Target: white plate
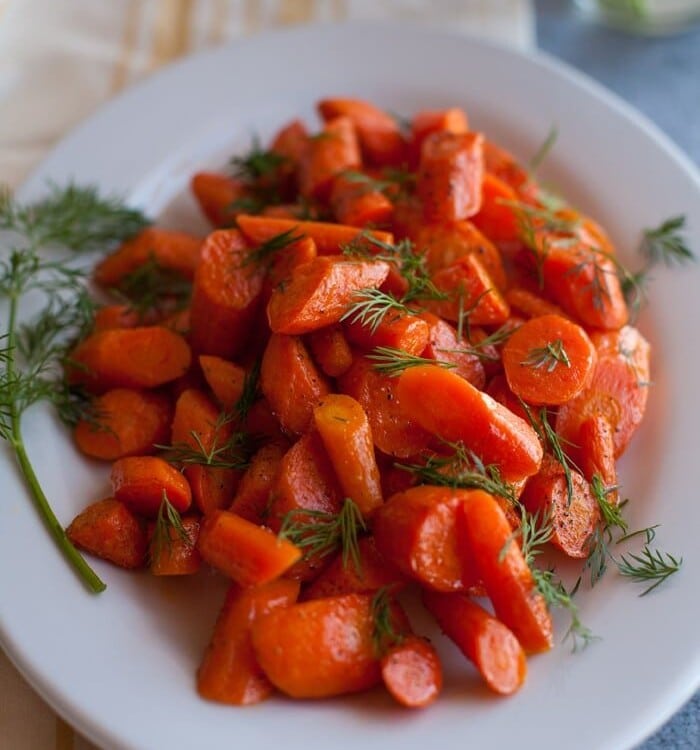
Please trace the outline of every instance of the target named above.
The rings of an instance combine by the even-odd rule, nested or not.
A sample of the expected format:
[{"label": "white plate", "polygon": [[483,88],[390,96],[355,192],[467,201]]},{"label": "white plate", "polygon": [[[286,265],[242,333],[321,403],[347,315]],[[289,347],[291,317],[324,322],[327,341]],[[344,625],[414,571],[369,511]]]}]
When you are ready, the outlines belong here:
[{"label": "white plate", "polygon": [[[647,421],[624,462],[622,477],[631,498],[631,522],[636,528],[661,521],[659,544],[685,557],[684,571],[647,598],[637,598],[638,587],[611,574],[594,592],[580,595],[583,619],[604,639],[579,656],[564,647],[530,660],[527,686],[516,696],[502,700],[487,694],[464,659],[445,643],[447,682],[441,701],[423,713],[397,710],[382,693],[319,703],[296,703],[277,698],[250,709],[226,708],[197,699],[193,677],[220,603],[222,583],[212,574],[185,581],[155,580],[94,563],[110,587],[102,596],[88,596],[61,559],[39,521],[9,459],[0,456],[3,516],[0,526],[0,631],[3,645],[28,680],[66,718],[102,746],[121,748],[269,747],[386,748],[532,747],[605,750],[632,746],[659,725],[698,687],[700,671],[698,535],[700,510],[697,494],[698,351],[694,338],[700,315],[696,272],[659,272],[653,288],[652,310],[643,323],[654,344],[654,387]],[[526,158],[555,122],[561,135],[543,175],[563,187],[569,197],[608,226],[625,259],[630,259],[641,229],[677,213],[686,213],[696,254],[700,252],[700,179],[688,161],[648,122],[590,81],[541,56],[527,56],[456,36],[411,28],[355,24],[268,34],[189,59],[138,85],[103,109],[58,146],[19,193],[24,200],[39,195],[48,180],[88,182],[127,194],[154,215],[179,200],[178,219],[186,225],[194,214],[191,203],[178,197],[195,166],[220,163],[233,149],[246,147],[253,132],[266,136],[293,115],[312,117],[313,103],[323,95],[359,95],[400,113],[455,104],[465,106],[474,125]],[[81,459],[47,411],[38,408],[25,418],[29,450],[61,521],[67,524],[86,503],[106,493],[106,471]]]}]

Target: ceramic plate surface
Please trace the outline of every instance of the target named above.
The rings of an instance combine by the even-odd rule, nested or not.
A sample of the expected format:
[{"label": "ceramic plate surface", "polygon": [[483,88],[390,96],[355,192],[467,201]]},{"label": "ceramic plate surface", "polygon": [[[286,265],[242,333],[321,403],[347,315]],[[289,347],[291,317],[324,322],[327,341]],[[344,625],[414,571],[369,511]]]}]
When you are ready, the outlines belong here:
[{"label": "ceramic plate surface", "polygon": [[[684,571],[650,596],[638,598],[639,588],[612,573],[596,590],[579,595],[583,620],[603,638],[581,655],[572,655],[566,645],[530,660],[527,684],[516,696],[502,700],[488,694],[457,650],[439,638],[446,666],[446,687],[437,705],[415,714],[395,708],[382,691],[345,700],[298,704],[278,697],[250,709],[227,708],[199,700],[194,689],[195,670],[214,623],[225,585],[213,573],[173,582],[129,574],[97,561],[94,566],[109,586],[105,594],[90,597],[64,563],[38,519],[8,455],[0,455],[3,517],[0,526],[0,639],[12,659],[40,693],[74,725],[103,747],[132,749],[261,747],[404,750],[523,747],[607,750],[632,747],[671,714],[698,687],[700,674],[699,505],[697,486],[700,350],[695,339],[700,318],[697,271],[659,271],[652,287],[652,302],[640,325],[654,345],[653,389],[647,419],[620,467],[633,528],[661,522],[657,541],[664,549],[684,556]],[[523,55],[454,35],[405,27],[355,24],[267,34],[185,60],[126,92],[69,135],[49,156],[19,193],[24,200],[39,196],[48,181],[90,183],[123,195],[172,226],[204,229],[185,188],[194,169],[224,163],[230,153],[247,148],[253,132],[265,139],[294,115],[313,121],[313,102],[329,95],[362,96],[398,113],[457,105],[466,108],[473,124],[526,160],[555,123],[560,137],[541,175],[609,229],[623,259],[632,262],[641,229],[680,212],[687,216],[692,247],[700,254],[700,179],[691,164],[647,121],[592,82],[544,57]],[[66,524],[89,502],[106,494],[108,469],[82,460],[48,410],[40,407],[25,416],[28,449],[60,520]],[[556,619],[559,637],[565,631],[565,619]]]}]

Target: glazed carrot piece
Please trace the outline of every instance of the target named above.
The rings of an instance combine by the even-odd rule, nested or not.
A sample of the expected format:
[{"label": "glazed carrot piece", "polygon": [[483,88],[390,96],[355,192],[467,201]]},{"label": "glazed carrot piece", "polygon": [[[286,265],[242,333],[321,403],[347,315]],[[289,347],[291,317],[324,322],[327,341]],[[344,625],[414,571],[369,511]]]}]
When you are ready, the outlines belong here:
[{"label": "glazed carrot piece", "polygon": [[361,404],[368,418],[375,446],[382,452],[401,458],[405,458],[418,454],[430,444],[431,436],[406,414],[397,392],[398,380],[384,375],[376,370],[368,359],[362,356],[358,356],[349,370],[338,379],[339,391],[351,396]]},{"label": "glazed carrot piece", "polygon": [[279,577],[302,557],[301,550],[291,543],[278,537],[270,530],[259,526],[229,511],[216,510],[205,517],[201,527],[198,542],[198,548],[203,559],[242,586],[253,586],[265,584]]},{"label": "glazed carrot piece", "polygon": [[253,263],[246,263],[248,248],[244,238],[238,230],[218,230],[208,236],[202,249],[200,262],[195,275],[191,307],[191,344],[198,353],[231,358],[239,352],[246,342],[250,327],[256,314],[261,297],[264,271]]},{"label": "glazed carrot piece", "polygon": [[145,561],[147,545],[145,528],[126,505],[112,498],[107,498],[91,504],[77,516],[65,531],[71,542],[81,549],[123,568],[132,569],[142,567]]},{"label": "glazed carrot piece", "polygon": [[267,698],[274,690],[258,664],[253,650],[251,638],[251,626],[257,619],[278,609],[292,605],[298,596],[299,583],[288,580],[277,580],[255,588],[242,588],[236,584],[231,584],[208,646],[197,674],[197,690],[200,696],[209,700],[235,705],[251,705]]},{"label": "glazed carrot piece", "polygon": [[336,514],[340,511],[342,494],[329,457],[318,434],[311,432],[301,437],[287,452],[282,458],[270,496],[270,503],[266,523],[275,530],[279,530],[287,514],[305,510],[317,511]]},{"label": "glazed carrot piece", "polygon": [[286,437],[283,432],[279,421],[273,413],[269,403],[266,398],[259,398],[251,407],[243,424],[243,429],[250,434],[272,442],[278,442],[285,443]]},{"label": "glazed carrot piece", "polygon": [[305,197],[324,201],[328,198],[335,176],[346,170],[357,169],[361,164],[361,157],[357,135],[353,122],[348,117],[337,117],[328,121],[317,137],[309,138],[299,166],[299,186],[301,194]]},{"label": "glazed carrot piece", "polygon": [[430,335],[428,323],[417,315],[401,312],[391,313],[384,316],[374,330],[359,321],[348,320],[344,322],[344,330],[350,342],[365,351],[371,351],[376,347],[388,347],[398,349],[413,355],[420,355],[428,344]]},{"label": "glazed carrot piece", "polygon": [[262,524],[267,520],[266,515],[270,499],[270,494],[276,482],[281,469],[282,461],[285,451],[281,445],[271,443],[260,448],[252,458],[241,480],[230,508],[232,512],[256,524]]},{"label": "glazed carrot piece", "polygon": [[92,391],[101,392],[115,388],[153,388],[172,381],[186,373],[190,365],[191,355],[189,346],[182,337],[160,326],[125,329],[112,329],[94,333],[82,340],[72,352],[67,367],[67,377],[70,383],[81,385]]},{"label": "glazed carrot piece", "polygon": [[420,317],[428,323],[430,329],[428,342],[424,350],[418,353],[423,357],[456,365],[454,372],[467,380],[478,389],[483,389],[485,384],[485,374],[484,367],[480,359],[466,350],[468,345],[465,341],[458,339],[456,330],[445,321],[429,312],[423,312]]},{"label": "glazed carrot piece", "polygon": [[133,511],[143,516],[156,517],[165,494],[170,503],[178,512],[183,513],[190,507],[192,500],[191,490],[187,481],[180,472],[161,458],[150,456],[123,457],[113,464],[110,478],[114,498],[123,503]]},{"label": "glazed carrot piece", "polygon": [[448,267],[468,255],[475,255],[500,291],[506,287],[506,276],[500,252],[492,242],[469,221],[462,221],[453,223],[423,223],[412,235],[417,252],[425,253],[428,269],[433,272]]},{"label": "glazed carrot piece", "polygon": [[358,554],[359,564],[357,568],[351,560],[344,564],[342,554],[338,554],[332,561],[304,591],[304,600],[332,597],[353,593],[374,593],[385,586],[389,591],[396,592],[404,587],[407,581],[401,572],[379,553],[374,537],[366,536],[358,540]]},{"label": "glazed carrot piece", "polygon": [[170,576],[193,575],[201,569],[201,556],[196,547],[200,526],[200,519],[191,515],[181,519],[183,535],[175,528],[168,526],[165,532],[168,536],[162,541],[154,537],[156,530],[156,524],[149,524],[149,546],[150,572],[157,576]]},{"label": "glazed carrot piece", "polygon": [[97,332],[105,330],[127,328],[133,328],[143,324],[144,322],[137,311],[133,310],[129,305],[109,305],[100,308],[95,312],[93,330]]},{"label": "glazed carrot piece", "polygon": [[[282,233],[292,230],[297,234],[311,238],[316,244],[319,255],[332,255],[341,252],[342,247],[358,239],[363,230],[359,228],[329,223],[240,214],[237,218],[237,223],[244,235],[254,244],[261,244]],[[393,235],[386,231],[370,230],[370,235],[381,242],[393,244]]]},{"label": "glazed carrot piece", "polygon": [[307,144],[308,134],[305,126],[302,121],[295,119],[281,129],[274,138],[270,147],[271,151],[285,158],[290,165],[296,168],[302,159]]},{"label": "glazed carrot piece", "polygon": [[314,408],[331,390],[325,378],[315,366],[301,338],[279,334],[272,334],[262,359],[260,383],[261,389],[284,430],[297,434],[305,432],[311,422]]},{"label": "glazed carrot piece", "polygon": [[[528,424],[487,395],[456,374],[433,365],[424,365],[406,370],[398,379],[397,393],[405,414],[428,431],[448,441],[461,441],[487,464],[496,463],[506,481],[515,481],[536,473],[542,459],[542,448],[535,432]],[[439,393],[439,401],[434,397]]]},{"label": "glazed carrot piece", "polygon": [[194,389],[188,389],[181,394],[176,403],[172,427],[172,445],[191,449],[196,454],[201,455],[201,463],[191,463],[186,465],[184,471],[191,488],[194,501],[201,512],[206,514],[216,509],[228,507],[232,501],[239,478],[239,472],[234,469],[207,465],[206,455],[227,444],[233,431],[231,423],[219,423],[219,411],[212,401],[203,393]]},{"label": "glazed carrot piece", "polygon": [[572,492],[569,496],[565,471],[562,465],[550,456],[546,456],[538,474],[530,478],[520,498],[527,510],[534,514],[539,513],[541,518],[547,515],[551,519],[552,533],[550,542],[570,557],[583,559],[588,556],[590,538],[600,519],[600,511],[587,481],[574,469],[570,469]]},{"label": "glazed carrot piece", "polygon": [[409,635],[400,642],[390,647],[382,657],[380,665],[383,682],[386,688],[399,704],[411,708],[420,708],[428,706],[436,700],[442,688],[442,666],[438,655],[433,646],[426,640],[414,635]]},{"label": "glazed carrot piece", "polygon": [[480,209],[471,219],[475,226],[494,242],[500,245],[513,246],[520,242],[520,228],[518,220],[518,215],[511,204],[519,201],[519,197],[513,188],[494,174],[487,171],[484,175],[482,185],[482,197]]},{"label": "glazed carrot piece", "polygon": [[244,368],[234,363],[219,357],[207,355],[201,355],[198,360],[205,379],[217,400],[224,408],[231,409],[241,396],[244,387],[246,372]]},{"label": "glazed carrot piece", "polygon": [[268,301],[274,290],[278,287],[288,283],[296,268],[315,260],[318,254],[315,241],[309,237],[302,237],[287,246],[275,252],[269,265],[265,282],[264,299]]},{"label": "glazed carrot piece", "polygon": [[256,620],[252,626],[252,641],[256,657],[266,676],[280,690],[293,698],[322,698],[366,690],[379,683],[381,678],[379,663],[374,651],[372,637],[374,625],[370,595],[352,594],[346,596],[314,600],[278,609]]},{"label": "glazed carrot piece", "polygon": [[422,144],[428,135],[437,132],[445,132],[457,134],[467,133],[469,129],[467,114],[463,109],[456,107],[443,110],[427,110],[416,113],[411,122],[411,135],[410,148],[414,163],[417,164],[420,156]]},{"label": "glazed carrot piece", "polygon": [[548,245],[542,255],[542,272],[547,294],[564,309],[564,311],[588,327],[617,330],[628,322],[628,311],[613,260],[583,244],[573,247],[562,248],[555,245]]},{"label": "glazed carrot piece", "polygon": [[478,212],[481,204],[481,187],[484,171],[483,148],[483,135],[474,133],[464,133],[434,132],[426,137],[422,145],[417,181],[417,193],[422,202],[424,213],[427,219],[437,221],[457,221],[469,218]]},{"label": "glazed carrot piece", "polygon": [[336,326],[330,326],[311,333],[308,338],[309,347],[316,362],[324,373],[330,377],[337,377],[348,371],[353,361],[353,354],[342,329]]},{"label": "glazed carrot piece", "polygon": [[501,695],[509,695],[517,691],[525,680],[527,669],[525,654],[518,640],[505,625],[463,594],[447,594],[423,590],[423,602],[428,610],[436,619],[441,629],[459,648],[468,660],[474,664],[490,689]]},{"label": "glazed carrot piece", "polygon": [[154,444],[161,444],[167,442],[172,416],[172,407],[168,398],[160,394],[124,389],[114,389],[94,399],[92,403],[93,418],[79,420],[74,431],[74,438],[78,447],[84,454],[93,458],[111,461],[127,456],[148,454],[155,451]]},{"label": "glazed carrot piece", "polygon": [[513,541],[512,530],[504,512],[494,498],[483,491],[471,491],[457,512],[457,527],[462,553],[470,563],[474,563],[492,602],[497,616],[513,633],[526,653],[535,653],[548,650],[552,647],[552,622],[544,600],[536,589],[531,572],[517,543]]},{"label": "glazed carrot piece", "polygon": [[371,429],[366,415],[360,404],[349,396],[341,394],[328,394],[314,410],[314,422],[328,454],[345,496],[352,498],[364,516],[369,516],[383,503],[379,472],[375,457]]},{"label": "glazed carrot piece", "polygon": [[309,263],[297,268],[288,282],[274,291],[267,308],[267,315],[271,330],[275,333],[294,334],[307,333],[339,322],[360,289],[379,287],[389,273],[389,264],[382,261],[359,261],[342,256],[332,257],[318,257]]},{"label": "glazed carrot piece", "polygon": [[580,431],[582,423],[592,416],[601,415],[607,419],[613,431],[616,458],[622,455],[644,415],[649,391],[649,366],[650,346],[637,329],[626,325],[621,331],[591,334],[591,339],[598,353],[598,362],[590,385],[578,396],[560,408],[555,423],[555,429],[562,439],[574,445],[580,445]]},{"label": "glazed carrot piece", "polygon": [[327,99],[319,102],[318,107],[320,113],[326,121],[341,116],[349,118],[356,128],[364,156],[372,164],[378,166],[399,166],[403,161],[405,145],[400,129],[394,118],[370,103],[355,99]]},{"label": "glazed carrot piece", "polygon": [[486,393],[499,403],[510,410],[514,414],[529,423],[531,416],[541,428],[541,422],[537,409],[530,409],[530,417],[527,412],[522,403],[510,388],[504,374],[499,374],[490,379],[486,389]]},{"label": "glazed carrot piece", "polygon": [[505,291],[504,296],[511,308],[512,312],[520,315],[528,319],[546,315],[557,315],[564,318],[568,317],[560,307],[547,300],[535,293],[521,287],[512,287]]},{"label": "glazed carrot piece", "polygon": [[556,315],[545,315],[530,319],[511,335],[503,348],[502,355],[503,366],[509,386],[515,395],[532,404],[561,405],[574,398],[590,384],[597,358],[596,350],[583,328],[568,320]]},{"label": "glazed carrot piece", "polygon": [[[615,462],[615,448],[613,431],[606,417],[601,415],[595,415],[582,422],[579,433],[578,460],[577,464],[585,478],[591,483],[597,474],[604,488],[612,488],[617,486],[617,474]],[[612,502],[617,503],[618,499],[618,492],[612,491],[607,494],[607,499]]]},{"label": "glazed carrot piece", "polygon": [[152,259],[159,267],[179,273],[186,278],[192,279],[199,260],[202,243],[201,239],[185,233],[172,231],[154,227],[149,227],[140,232],[137,236],[121,245],[115,252],[109,255],[96,266],[94,276],[95,282],[104,287],[115,287],[128,275],[132,273]]},{"label": "glazed carrot piece", "polygon": [[209,172],[198,172],[191,178],[190,186],[193,194],[202,212],[215,227],[220,227],[232,224],[236,213],[232,204],[237,200],[245,196],[246,189],[242,182],[225,175]]},{"label": "glazed carrot piece", "polygon": [[332,211],[338,222],[342,224],[360,227],[383,225],[390,223],[393,212],[393,203],[380,191],[372,188],[366,184],[348,178],[341,173],[334,178],[329,200]]},{"label": "glazed carrot piece", "polygon": [[486,137],[483,144],[484,159],[487,172],[493,175],[511,187],[516,193],[520,193],[525,189],[529,182],[530,178],[526,170],[520,166],[516,159],[506,150],[496,145]]},{"label": "glazed carrot piece", "polygon": [[457,511],[466,496],[464,490],[425,485],[415,487],[391,497],[378,509],[374,518],[373,529],[378,551],[405,575],[432,589],[444,592],[465,590],[477,580],[476,572],[459,557],[457,546],[456,525]]},{"label": "glazed carrot piece", "polygon": [[430,300],[424,304],[431,312],[452,321],[458,321],[461,314],[468,310],[470,323],[477,325],[490,325],[499,326],[507,320],[510,313],[509,306],[477,256],[472,253],[461,258],[451,265],[432,273],[431,279],[435,287],[446,295],[445,300]]}]

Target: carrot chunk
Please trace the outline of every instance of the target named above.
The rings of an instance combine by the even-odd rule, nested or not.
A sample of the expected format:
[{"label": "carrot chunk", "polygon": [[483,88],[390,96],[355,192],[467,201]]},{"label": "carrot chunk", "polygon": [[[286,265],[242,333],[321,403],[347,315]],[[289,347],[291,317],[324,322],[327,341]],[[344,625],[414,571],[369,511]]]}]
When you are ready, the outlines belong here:
[{"label": "carrot chunk", "polygon": [[315,360],[323,372],[330,377],[337,377],[348,371],[353,361],[353,354],[342,329],[335,326],[330,326],[311,333],[308,340],[311,351]]},{"label": "carrot chunk", "polygon": [[190,184],[192,192],[202,212],[215,227],[230,225],[235,217],[234,202],[244,196],[246,192],[245,186],[239,181],[222,174],[207,172],[198,172],[192,178]]},{"label": "carrot chunk", "polygon": [[428,706],[436,700],[442,688],[442,667],[437,653],[432,645],[426,640],[410,634],[399,643],[390,647],[381,660],[381,669],[382,679],[388,691],[401,705],[411,708],[420,708]]},{"label": "carrot chunk", "polygon": [[199,518],[191,516],[181,518],[182,529],[179,531],[171,526],[167,526],[165,539],[153,538],[157,533],[155,524],[149,524],[149,548],[150,570],[153,575],[160,576],[171,576],[192,575],[198,572],[201,566],[201,556],[196,547],[200,526]]},{"label": "carrot chunk", "polygon": [[254,523],[261,524],[267,520],[266,515],[269,508],[270,494],[280,473],[284,449],[279,445],[272,443],[261,447],[252,458],[241,480],[231,506],[230,510]]},{"label": "carrot chunk", "polygon": [[189,508],[192,499],[189,484],[182,474],[161,458],[150,456],[120,458],[113,464],[111,474],[112,491],[115,499],[124,503],[132,510],[140,515],[156,517],[164,496],[178,512],[183,513]]}]

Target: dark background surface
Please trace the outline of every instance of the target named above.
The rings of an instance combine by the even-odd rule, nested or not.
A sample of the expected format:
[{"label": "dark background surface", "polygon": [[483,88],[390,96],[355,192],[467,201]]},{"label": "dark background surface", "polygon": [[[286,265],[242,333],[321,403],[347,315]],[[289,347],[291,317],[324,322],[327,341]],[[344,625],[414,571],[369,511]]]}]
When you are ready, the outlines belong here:
[{"label": "dark background surface", "polygon": [[[687,153],[696,164],[700,166],[700,25],[696,24],[683,33],[669,37],[651,38],[635,36],[604,27],[580,16],[571,3],[563,0],[535,0],[537,15],[537,41],[540,48],[588,74],[615,92],[649,117]],[[654,735],[640,746],[638,750],[700,750],[700,692]]]}]

